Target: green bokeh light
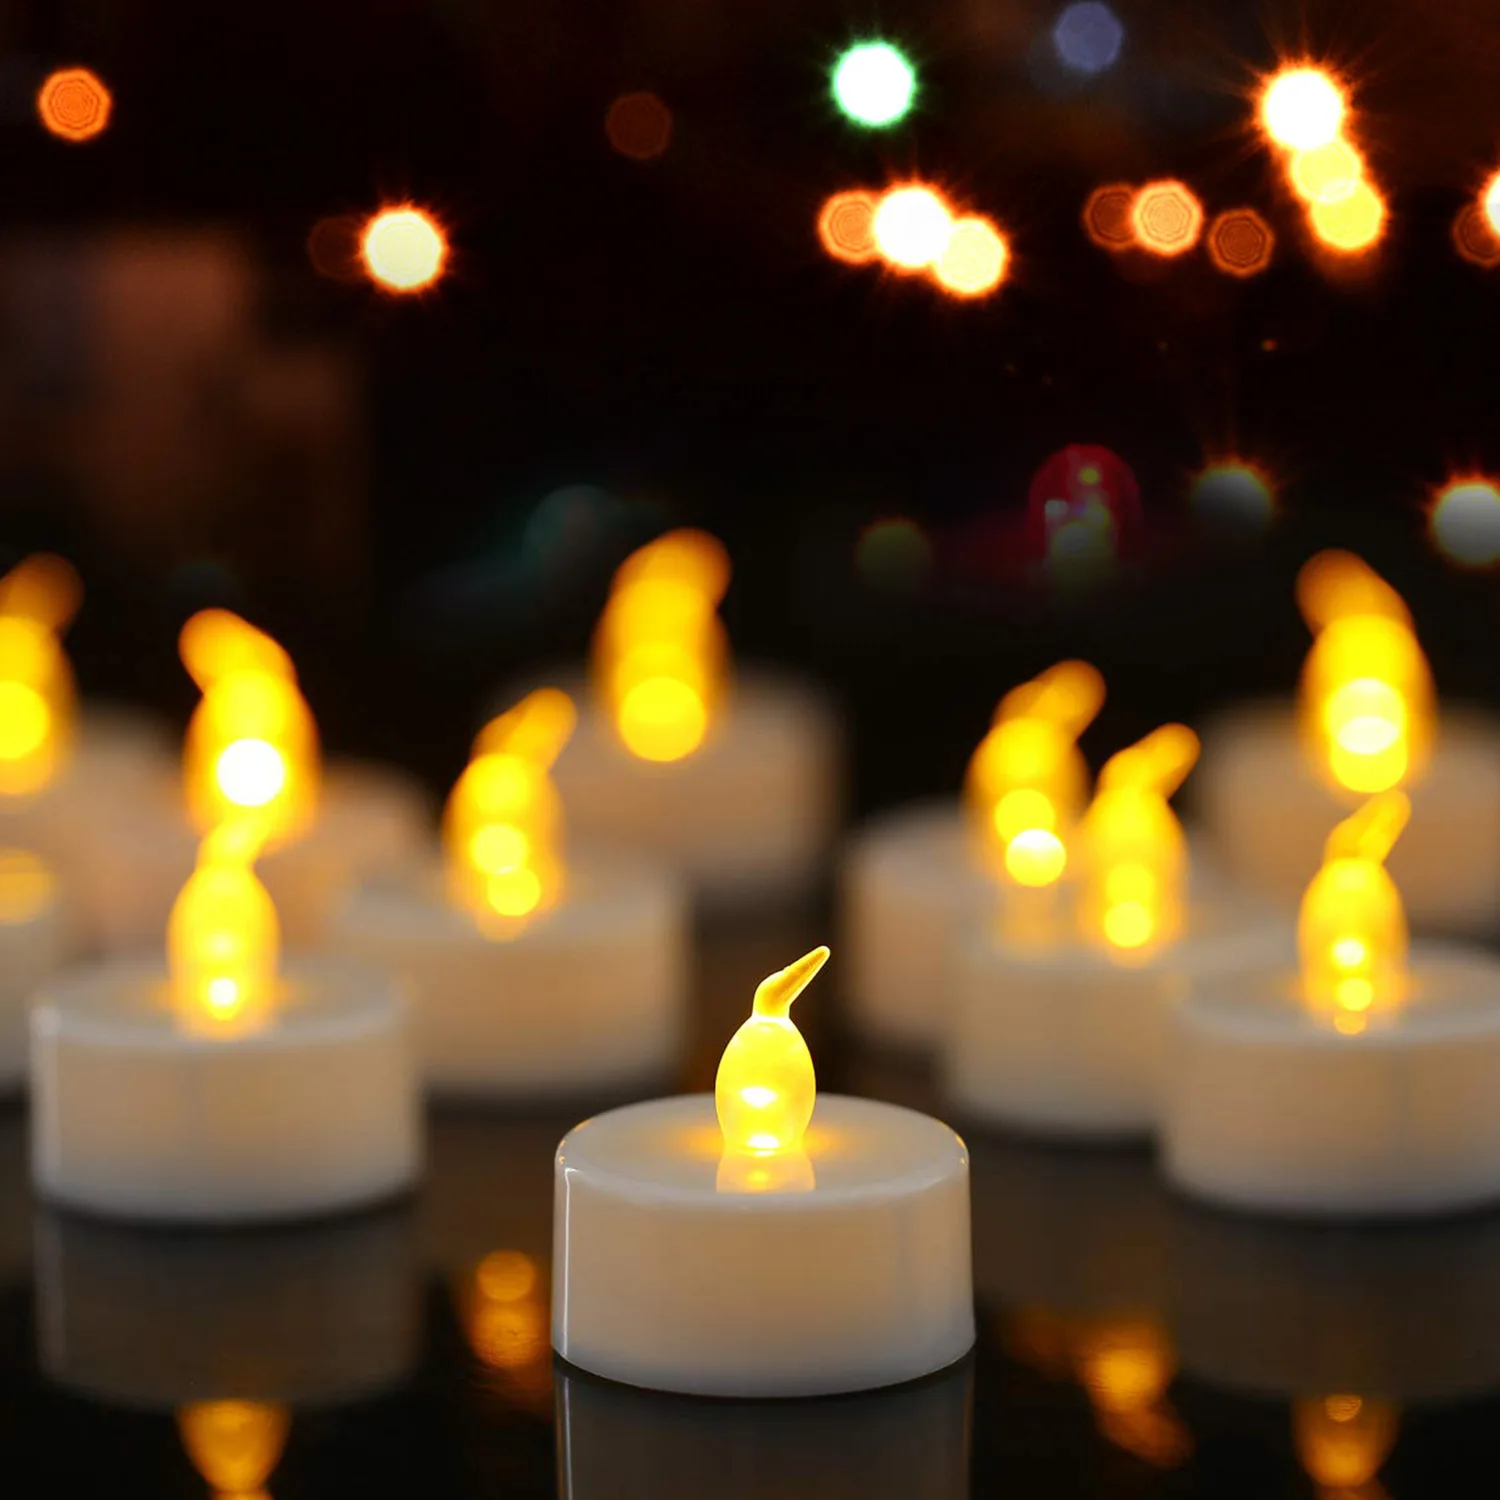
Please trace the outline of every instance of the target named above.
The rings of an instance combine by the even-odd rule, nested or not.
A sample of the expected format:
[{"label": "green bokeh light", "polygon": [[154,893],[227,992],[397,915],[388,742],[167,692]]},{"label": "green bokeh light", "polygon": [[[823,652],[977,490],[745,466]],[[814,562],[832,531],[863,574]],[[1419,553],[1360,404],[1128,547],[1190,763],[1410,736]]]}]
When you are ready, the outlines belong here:
[{"label": "green bokeh light", "polygon": [[832,93],[839,108],[852,122],[872,128],[894,125],[909,113],[916,94],[916,73],[910,61],[895,47],[882,40],[853,45],[842,54],[833,72]]}]

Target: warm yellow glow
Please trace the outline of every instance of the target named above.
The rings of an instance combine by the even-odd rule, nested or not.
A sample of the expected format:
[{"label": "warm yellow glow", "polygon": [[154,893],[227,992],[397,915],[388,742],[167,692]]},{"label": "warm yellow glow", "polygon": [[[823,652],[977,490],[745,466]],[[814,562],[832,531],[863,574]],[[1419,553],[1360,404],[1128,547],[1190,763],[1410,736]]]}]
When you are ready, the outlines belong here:
[{"label": "warm yellow glow", "polygon": [[1295,152],[1290,163],[1289,178],[1294,191],[1304,203],[1332,203],[1351,195],[1361,183],[1364,170],[1363,160],[1355,147],[1343,138],[1337,138],[1319,146]]},{"label": "warm yellow glow", "polygon": [[416,292],[433,285],[444,273],[448,252],[447,239],[438,223],[421,209],[409,205],[380,211],[367,223],[361,241],[361,253],[367,271],[372,280],[384,290],[400,293]]},{"label": "warm yellow glow", "polygon": [[168,922],[167,943],[171,1001],[185,1029],[215,1035],[241,1035],[266,1025],[274,1008],[281,930],[275,906],[252,868],[262,840],[259,830],[250,820],[223,824],[201,842],[197,866],[176,899]]},{"label": "warm yellow glow", "polygon": [[1196,762],[1200,743],[1187,727],[1170,723],[1110,759],[1101,771],[1098,790],[1081,827],[1082,877],[1077,911],[1083,936],[1122,958],[1142,957],[1176,938],[1182,927],[1189,861],[1184,833],[1169,800]]},{"label": "warm yellow glow", "polygon": [[1175,1352],[1164,1328],[1152,1320],[1119,1318],[1086,1325],[1074,1335],[1072,1357],[1076,1372],[1096,1413],[1100,1429],[1111,1442],[1158,1468],[1174,1468],[1186,1461],[1192,1450],[1191,1436],[1165,1398],[1176,1369]]},{"label": "warm yellow glow", "polygon": [[75,691],[71,670],[59,636],[77,610],[81,591],[76,572],[61,558],[40,554],[27,558],[0,581],[0,797],[31,795],[44,789],[54,778],[71,749],[75,708]]},{"label": "warm yellow glow", "polygon": [[726,1154],[797,1152],[813,1113],[816,1094],[815,1070],[805,1041],[788,1013],[792,1004],[829,958],[829,948],[820,946],[761,982],[754,995],[751,1015],[734,1034],[721,1057],[715,1084],[715,1103]]},{"label": "warm yellow glow", "polygon": [[1195,246],[1201,234],[1204,218],[1203,206],[1193,191],[1180,181],[1166,180],[1145,184],[1132,199],[1130,219],[1136,245],[1151,254],[1169,258],[1184,254]]},{"label": "warm yellow glow", "polygon": [[940,287],[956,297],[975,298],[988,295],[997,289],[1005,278],[1010,254],[1007,241],[991,221],[981,216],[968,216],[955,220],[945,246],[933,266],[933,277]]},{"label": "warm yellow glow", "polygon": [[1331,201],[1316,201],[1310,207],[1309,222],[1318,241],[1326,247],[1341,253],[1356,254],[1374,247],[1383,235],[1387,214],[1384,199],[1369,182],[1362,180],[1347,194]]},{"label": "warm yellow glow", "polygon": [[0,849],[0,925],[12,925],[27,922],[40,915],[52,905],[56,892],[56,882],[48,866],[36,854],[20,849]]},{"label": "warm yellow glow", "polygon": [[945,253],[954,227],[951,209],[940,193],[923,184],[904,184],[890,189],[879,199],[872,226],[874,242],[882,258],[895,270],[916,271],[935,265]]},{"label": "warm yellow glow", "polygon": [[821,245],[831,257],[849,264],[866,264],[878,258],[879,252],[875,242],[873,225],[878,200],[874,194],[864,190],[854,189],[837,192],[827,198],[819,212],[817,230]]},{"label": "warm yellow glow", "polygon": [[1081,661],[1065,661],[1008,693],[999,706],[993,724],[971,759],[966,776],[965,799],[970,830],[983,863],[996,875],[1029,886],[1047,885],[1061,877],[1066,861],[1066,841],[1087,797],[1088,770],[1075,741],[1097,713],[1104,697],[1104,680],[1094,668]]},{"label": "warm yellow glow", "polygon": [[1293,1407],[1293,1437],[1298,1456],[1308,1475],[1324,1490],[1354,1493],[1374,1480],[1394,1445],[1399,1429],[1399,1410],[1393,1403],[1345,1394],[1299,1399]]},{"label": "warm yellow glow", "polygon": [[538,689],[486,726],[477,737],[470,762],[456,783],[445,807],[443,835],[450,893],[455,901],[473,914],[485,934],[498,938],[512,937],[530,919],[556,905],[566,888],[562,801],[551,777],[551,769],[573,731],[577,716],[571,698],[555,688]]},{"label": "warm yellow glow", "polygon": [[1491,230],[1500,236],[1500,171],[1496,171],[1489,179],[1480,197],[1480,207]]},{"label": "warm yellow glow", "polygon": [[1410,616],[1399,596],[1356,556],[1341,552],[1323,552],[1314,557],[1299,573],[1297,600],[1316,638],[1304,665],[1299,693],[1302,732],[1316,764],[1335,785],[1359,794],[1371,794],[1412,781],[1426,768],[1436,717],[1435,692],[1426,660],[1412,630]]},{"label": "warm yellow glow", "polygon": [[727,638],[716,611],[730,579],[727,553],[716,539],[700,531],[685,529],[669,533],[635,552],[618,570],[594,639],[593,670],[596,687],[623,744],[640,759],[662,762],[678,761],[697,750],[707,737],[726,691],[729,672]]},{"label": "warm yellow glow", "polygon": [[1344,91],[1328,72],[1316,67],[1300,66],[1281,70],[1269,80],[1260,98],[1260,117],[1263,128],[1275,144],[1289,150],[1306,152],[1326,145],[1338,138],[1346,110]]},{"label": "warm yellow glow", "polygon": [[182,661],[204,694],[190,721],[184,748],[184,780],[190,816],[201,833],[252,810],[269,848],[302,834],[315,816],[320,778],[320,750],[315,722],[297,684],[296,673],[286,652],[271,638],[228,611],[210,610],[194,615],[183,628],[179,644]]},{"label": "warm yellow glow", "polygon": [[1334,828],[1325,845],[1323,864],[1305,892],[1299,913],[1298,940],[1303,1001],[1307,1008],[1345,1031],[1361,1031],[1373,1016],[1399,1008],[1406,995],[1407,924],[1400,895],[1383,862],[1408,820],[1410,805],[1405,793],[1393,789],[1375,796]]},{"label": "warm yellow glow", "polygon": [[251,1496],[262,1490],[282,1456],[291,1423],[287,1409],[275,1404],[240,1400],[216,1400],[189,1404],[178,1409],[177,1418],[180,1439],[192,1464],[212,1490],[221,1496]]},{"label": "warm yellow glow", "polygon": [[82,143],[103,134],[109,123],[113,101],[109,90],[96,73],[84,67],[71,67],[54,71],[45,79],[36,97],[37,113],[44,127],[55,137],[73,143]]}]

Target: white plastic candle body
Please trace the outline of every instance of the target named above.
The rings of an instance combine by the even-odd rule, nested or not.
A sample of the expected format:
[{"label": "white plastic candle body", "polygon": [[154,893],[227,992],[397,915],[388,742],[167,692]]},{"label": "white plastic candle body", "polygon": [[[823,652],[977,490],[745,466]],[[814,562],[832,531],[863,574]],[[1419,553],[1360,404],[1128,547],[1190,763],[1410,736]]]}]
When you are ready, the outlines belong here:
[{"label": "white plastic candle body", "polygon": [[44,989],[32,1017],[32,1167],[39,1191],[53,1202],[112,1217],[169,1222],[239,1222],[295,1218],[349,1209],[390,1197],[411,1185],[420,1165],[419,1093],[411,1051],[407,1004],[387,976],[342,963],[310,960],[288,966],[279,1012],[260,1030],[230,1039],[184,1031],[166,1001],[166,976],[158,967],[121,961],[79,974]]},{"label": "white plastic candle body", "polygon": [[812,690],[780,679],[751,675],[737,684],[701,747],[678,761],[654,762],[637,758],[621,743],[611,722],[597,707],[582,707],[576,732],[559,757],[553,775],[564,802],[569,832],[582,843],[630,850],[657,859],[681,873],[699,901],[711,905],[746,900],[777,902],[807,893],[823,873],[839,809],[838,735],[830,710]]},{"label": "white plastic candle body", "polygon": [[1291,924],[1221,900],[1192,908],[1186,936],[1131,964],[1080,942],[1038,953],[1017,949],[982,928],[971,932],[954,959],[953,1008],[940,1059],[945,1096],[967,1117],[1058,1137],[1121,1138],[1150,1134],[1159,1119],[1170,1015],[1187,995],[1241,970],[1290,960],[1295,947]]},{"label": "white plastic candle body", "polygon": [[969,846],[961,810],[957,802],[934,802],[902,808],[871,822],[851,839],[843,863],[841,878],[843,947],[848,973],[845,991],[851,1025],[866,1038],[895,1046],[928,1047],[939,1042],[948,1010],[949,967],[959,932],[969,923],[996,911],[1002,888],[977,865]]},{"label": "white plastic candle body", "polygon": [[[296,841],[271,851],[258,862],[257,871],[276,904],[288,947],[310,947],[321,942],[332,912],[359,880],[421,860],[430,841],[430,814],[424,794],[402,775],[383,768],[352,764],[332,768],[326,778],[315,824]],[[110,955],[159,951],[171,906],[196,863],[199,838],[187,821],[175,781],[111,815],[68,821],[68,860],[84,924],[96,948]]]},{"label": "white plastic candle body", "polygon": [[873,1101],[822,1094],[804,1146],[816,1185],[805,1191],[718,1191],[721,1142],[712,1096],[693,1095],[630,1106],[588,1120],[563,1139],[556,1161],[553,1342],[558,1354],[587,1371],[629,1384],[700,1395],[756,1397],[828,1394],[895,1384],[946,1367],[968,1351],[974,1340],[967,1152],[951,1130],[925,1115]]},{"label": "white plastic candle body", "polygon": [[1306,1013],[1295,999],[1295,977],[1281,968],[1248,973],[1194,998],[1176,1013],[1162,1125],[1165,1167],[1172,1181],[1186,1192],[1233,1208],[1310,1217],[1386,1217],[1446,1213],[1500,1199],[1500,962],[1479,952],[1416,946],[1411,953],[1412,1000],[1394,1016],[1373,1018],[1365,1032],[1348,1036]]},{"label": "white plastic candle body", "polygon": [[[1273,897],[1294,905],[1318,868],[1326,835],[1361,799],[1353,793],[1341,797],[1322,780],[1309,762],[1290,709],[1258,704],[1233,713],[1205,733],[1205,748],[1193,789],[1203,821],[1228,874]],[[1487,930],[1500,914],[1500,720],[1474,712],[1444,710],[1427,774],[1411,788],[1411,818],[1387,862],[1414,925],[1436,930]]]},{"label": "white plastic candle body", "polygon": [[166,1233],[42,1211],[36,1229],[37,1356],[50,1381],[112,1405],[165,1410],[190,1402],[226,1399],[287,1403],[350,1401],[393,1387],[414,1367],[419,1356],[422,1326],[419,1264],[409,1214],[389,1211],[328,1223],[237,1235]]},{"label": "white plastic candle body", "polygon": [[25,1082],[29,1047],[29,1018],[31,1002],[44,981],[65,963],[73,951],[66,917],[55,891],[36,909],[8,915],[0,910],[0,1090],[16,1089]]},{"label": "white plastic candle body", "polygon": [[688,940],[686,902],[675,879],[635,860],[586,856],[570,860],[565,898],[510,937],[486,938],[471,915],[446,900],[441,872],[368,883],[331,921],[329,949],[397,974],[413,1001],[418,1061],[426,1086],[439,1094],[472,1097],[539,1097],[660,1079],[678,1063],[685,1038]]}]

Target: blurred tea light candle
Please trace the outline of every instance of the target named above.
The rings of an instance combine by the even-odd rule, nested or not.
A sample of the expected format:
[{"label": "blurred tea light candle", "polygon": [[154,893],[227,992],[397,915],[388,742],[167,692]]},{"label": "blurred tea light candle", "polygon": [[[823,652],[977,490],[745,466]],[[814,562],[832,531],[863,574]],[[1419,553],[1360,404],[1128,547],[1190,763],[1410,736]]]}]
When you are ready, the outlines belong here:
[{"label": "blurred tea light candle", "polygon": [[766,979],[756,990],[751,1016],[732,1037],[720,1062],[714,1096],[682,1096],[629,1106],[586,1121],[564,1137],[556,1157],[553,1299],[553,1347],[571,1364],[622,1383],[690,1394],[740,1397],[809,1396],[891,1385],[945,1368],[967,1352],[974,1340],[967,1151],[950,1129],[927,1116],[876,1101],[816,1094],[813,1064],[788,1008],[829,956],[822,947]]},{"label": "blurred tea light candle", "polygon": [[1034,879],[1064,855],[1064,842],[1088,799],[1088,770],[1075,741],[1103,704],[1104,682],[1096,670],[1082,661],[1066,661],[1008,693],[969,765],[962,808],[940,803],[901,809],[872,823],[851,840],[842,870],[843,923],[852,971],[847,990],[851,1022],[868,1038],[897,1045],[930,1046],[938,1042],[947,1008],[947,973],[958,933],[968,921],[995,912],[1009,871]]},{"label": "blurred tea light candle", "polygon": [[400,975],[414,999],[420,1066],[428,1087],[442,1094],[533,1096],[636,1082],[667,1074],[678,1060],[685,1032],[687,907],[674,878],[626,855],[563,854],[563,808],[549,772],[576,723],[573,702],[557,689],[539,689],[486,727],[450,797],[444,820],[446,870],[421,869],[362,887],[331,921],[329,948]]},{"label": "blurred tea light candle", "polygon": [[1500,913],[1500,720],[1473,710],[1438,712],[1432,678],[1404,602],[1377,574],[1348,552],[1324,552],[1314,557],[1298,575],[1298,602],[1315,638],[1303,670],[1296,716],[1276,706],[1253,706],[1232,712],[1206,733],[1204,764],[1197,780],[1200,811],[1228,872],[1290,905],[1318,866],[1318,852],[1332,825],[1363,797],[1397,786],[1411,795],[1411,824],[1393,855],[1392,871],[1417,925],[1438,930],[1488,929]]},{"label": "blurred tea light candle", "polygon": [[181,793],[164,784],[108,814],[91,808],[71,834],[78,853],[71,861],[91,936],[106,953],[126,953],[155,947],[176,891],[192,868],[198,838],[225,817],[255,815],[267,840],[261,873],[280,911],[290,947],[314,946],[322,937],[333,909],[364,875],[401,868],[427,847],[426,806],[424,797],[394,773],[354,766],[323,774],[317,730],[288,655],[273,639],[229,612],[209,609],[189,619],[179,642],[184,663],[203,695],[190,721],[184,745]]},{"label": "blurred tea light candle", "polygon": [[1013,883],[996,919],[973,928],[953,959],[953,1008],[943,1039],[941,1066],[947,1097],[969,1117],[1066,1137],[1115,1137],[1148,1133],[1156,1122],[1169,1014],[1185,993],[1248,964],[1273,962],[1291,944],[1287,926],[1225,895],[1189,901],[1188,842],[1167,800],[1190,771],[1198,752],[1197,738],[1183,725],[1167,725],[1111,759],[1100,774],[1098,791],[1078,829],[1079,870],[1067,887],[1058,883],[1067,855],[1055,834],[1013,842],[1005,865]]},{"label": "blurred tea light candle", "polygon": [[119,960],[45,985],[31,1016],[33,1177],[42,1195],[59,1204],[107,1216],[169,1222],[242,1222],[312,1215],[374,1203],[409,1186],[419,1168],[418,1092],[410,1051],[406,1005],[390,978],[335,960],[308,960],[279,973],[277,912],[252,867],[262,834],[255,824],[224,823],[204,840],[197,866],[171,911],[167,965]]},{"label": "blurred tea light candle", "polygon": [[618,570],[594,640],[592,659],[593,699],[555,771],[572,831],[584,842],[634,851],[660,859],[682,873],[701,902],[718,905],[749,899],[779,900],[805,893],[820,878],[839,809],[838,750],[835,725],[827,706],[807,688],[761,674],[733,681],[727,635],[715,610],[728,585],[731,566],[722,544],[701,531],[678,529],[636,551]]},{"label": "blurred tea light candle", "polygon": [[1227,1206],[1292,1215],[1369,1217],[1445,1213],[1500,1198],[1500,961],[1483,951],[1434,946],[1409,950],[1401,895],[1382,863],[1409,817],[1406,794],[1392,788],[1370,799],[1329,835],[1323,864],[1304,895],[1298,923],[1299,974],[1269,964],[1190,997],[1176,1014],[1162,1125],[1166,1170],[1182,1190]]}]

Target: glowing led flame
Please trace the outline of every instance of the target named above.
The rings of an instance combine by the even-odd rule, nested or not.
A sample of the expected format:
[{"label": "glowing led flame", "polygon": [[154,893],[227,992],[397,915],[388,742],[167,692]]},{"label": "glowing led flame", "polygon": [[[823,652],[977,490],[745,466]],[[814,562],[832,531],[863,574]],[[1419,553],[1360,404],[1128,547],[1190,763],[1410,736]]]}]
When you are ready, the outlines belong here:
[{"label": "glowing led flame", "polygon": [[1200,201],[1190,188],[1178,181],[1168,180],[1145,184],[1132,199],[1130,218],[1135,241],[1139,248],[1159,257],[1172,258],[1190,251],[1199,241],[1204,221],[1204,211]]},{"label": "glowing led flame", "polygon": [[75,691],[71,669],[59,638],[80,603],[81,588],[76,572],[61,558],[40,553],[23,561],[0,580],[0,797],[32,795],[51,783],[71,749],[75,711]]},{"label": "glowing led flame", "polygon": [[37,113],[44,127],[54,136],[71,143],[87,142],[102,134],[108,126],[113,103],[110,91],[95,73],[85,68],[73,67],[52,72],[43,83],[36,98]]},{"label": "glowing led flame", "polygon": [[991,221],[981,216],[965,216],[954,221],[947,242],[933,267],[933,277],[939,286],[956,297],[975,298],[989,295],[999,287],[1004,279],[1009,261],[1009,247],[1004,237]]},{"label": "glowing led flame", "polygon": [[269,848],[300,835],[315,818],[320,779],[320,750],[315,722],[301,694],[290,658],[274,640],[228,611],[210,610],[194,615],[184,627],[179,641],[180,657],[204,695],[189,723],[184,750],[184,779],[190,817],[201,833],[253,810]]},{"label": "glowing led flame", "polygon": [[1385,202],[1377,190],[1367,182],[1361,180],[1349,194],[1334,200],[1313,202],[1309,214],[1309,222],[1318,241],[1327,248],[1344,254],[1357,254],[1374,247],[1383,235],[1387,214]]},{"label": "glowing led flame", "polygon": [[879,258],[879,251],[874,238],[874,219],[878,200],[873,193],[857,189],[838,192],[826,199],[819,213],[817,230],[820,242],[829,256],[848,264],[866,264]]},{"label": "glowing led flame", "polygon": [[798,1152],[813,1113],[816,1095],[815,1069],[805,1042],[789,1014],[791,1005],[831,956],[828,947],[819,947],[761,982],[755,991],[751,1015],[734,1034],[723,1053],[716,1076],[715,1104],[726,1155]]},{"label": "glowing led flame", "polygon": [[1405,998],[1408,934],[1401,894],[1382,863],[1407,822],[1411,804],[1404,793],[1392,789],[1374,797],[1332,831],[1325,846],[1323,864],[1304,894],[1299,914],[1298,939],[1303,1002],[1311,1012],[1330,1020],[1339,1031],[1359,1032],[1373,1016],[1397,1009]]},{"label": "glowing led flame", "polygon": [[1413,781],[1425,770],[1436,719],[1435,693],[1428,665],[1413,632],[1409,614],[1399,596],[1356,556],[1331,550],[1314,556],[1298,575],[1298,601],[1316,639],[1304,665],[1299,693],[1302,733],[1315,762],[1333,783],[1355,793],[1370,794]]},{"label": "glowing led flame", "polygon": [[445,810],[443,835],[450,893],[456,902],[472,913],[487,936],[512,937],[526,921],[556,905],[566,887],[562,802],[549,772],[576,726],[576,712],[571,699],[558,689],[538,689],[489,724],[476,739],[471,760],[452,790]]},{"label": "glowing led flame", "polygon": [[273,1473],[284,1451],[290,1424],[289,1412],[281,1405],[241,1400],[219,1400],[189,1404],[177,1410],[179,1437],[192,1464],[212,1490],[221,1497],[251,1497],[259,1494]]},{"label": "glowing led flame", "polygon": [[728,639],[715,610],[728,585],[730,569],[724,546],[703,531],[674,530],[637,551],[618,570],[595,636],[592,665],[596,688],[624,745],[640,759],[662,762],[678,761],[697,750],[707,736],[726,691],[729,673]]},{"label": "glowing led flame", "polygon": [[370,278],[385,290],[398,293],[414,293],[435,284],[444,273],[448,254],[448,245],[442,227],[428,214],[414,205],[382,210],[366,224],[361,243],[361,255]]},{"label": "glowing led flame", "polygon": [[1336,138],[1316,147],[1295,152],[1291,160],[1289,178],[1294,191],[1304,203],[1333,203],[1350,196],[1360,186],[1364,173],[1364,163],[1357,149],[1344,138]]},{"label": "glowing led flame", "polygon": [[1318,67],[1298,66],[1281,70],[1268,81],[1260,98],[1260,118],[1267,135],[1278,145],[1288,150],[1309,151],[1328,144],[1339,135],[1347,108],[1343,89],[1330,74]]},{"label": "glowing led flame", "polygon": [[1169,723],[1111,758],[1100,773],[1098,790],[1082,822],[1083,876],[1077,913],[1084,938],[1102,944],[1116,956],[1135,960],[1174,940],[1181,932],[1188,868],[1186,837],[1168,801],[1197,761],[1198,737],[1187,727]]},{"label": "glowing led flame", "polygon": [[934,266],[945,253],[953,230],[952,212],[946,200],[933,188],[920,184],[905,184],[890,189],[879,200],[872,227],[875,243],[882,257],[892,268],[903,271],[919,271]]},{"label": "glowing led flame", "polygon": [[1075,742],[1104,702],[1104,680],[1095,669],[1082,661],[1066,661],[1009,692],[998,707],[993,725],[971,759],[966,777],[965,798],[969,825],[984,865],[994,873],[1023,886],[1042,887],[1056,882],[1066,866],[1066,840],[1087,798],[1088,769]]},{"label": "glowing led flame", "polygon": [[171,1001],[185,1029],[219,1036],[244,1034],[263,1028],[274,1010],[280,942],[280,925],[275,906],[252,868],[263,838],[254,820],[222,824],[201,842],[196,868],[175,900],[168,922],[167,945]]},{"label": "glowing led flame", "polygon": [[1399,1431],[1399,1410],[1394,1404],[1347,1393],[1298,1400],[1293,1407],[1293,1437],[1298,1456],[1308,1475],[1323,1489],[1352,1497],[1366,1494],[1364,1487],[1372,1484],[1394,1445]]}]

